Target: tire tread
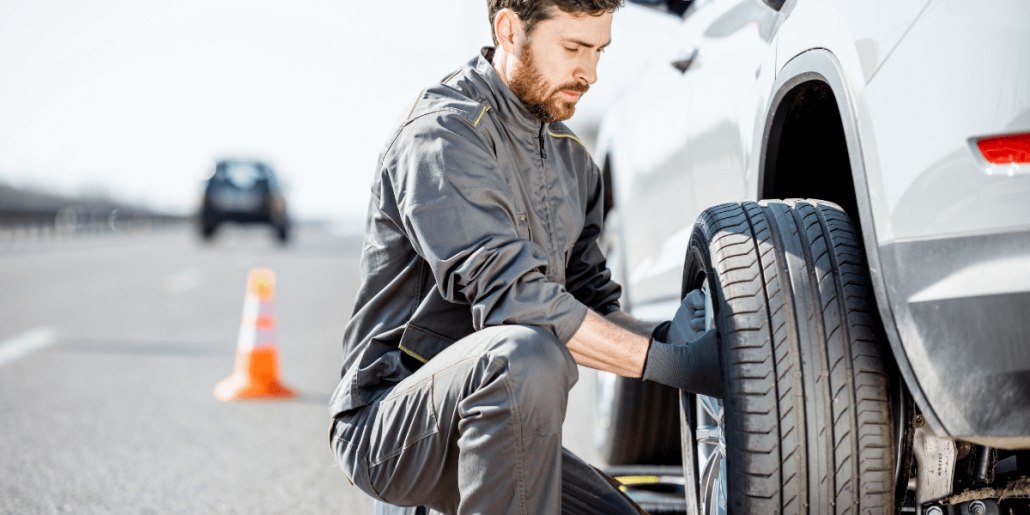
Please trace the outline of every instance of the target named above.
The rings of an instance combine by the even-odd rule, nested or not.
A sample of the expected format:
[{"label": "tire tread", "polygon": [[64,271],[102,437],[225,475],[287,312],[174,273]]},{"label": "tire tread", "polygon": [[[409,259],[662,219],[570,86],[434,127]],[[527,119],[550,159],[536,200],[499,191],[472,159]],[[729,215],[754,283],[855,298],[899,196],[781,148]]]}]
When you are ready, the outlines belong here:
[{"label": "tire tread", "polygon": [[[820,200],[797,200],[726,203],[703,212],[697,223],[707,236],[713,271],[717,277],[720,308],[719,330],[723,340],[724,413],[728,454],[729,503],[732,513],[888,513],[893,508],[891,423],[880,335],[860,241],[846,214],[836,205]],[[790,248],[802,249],[803,256],[786,252]]]}]

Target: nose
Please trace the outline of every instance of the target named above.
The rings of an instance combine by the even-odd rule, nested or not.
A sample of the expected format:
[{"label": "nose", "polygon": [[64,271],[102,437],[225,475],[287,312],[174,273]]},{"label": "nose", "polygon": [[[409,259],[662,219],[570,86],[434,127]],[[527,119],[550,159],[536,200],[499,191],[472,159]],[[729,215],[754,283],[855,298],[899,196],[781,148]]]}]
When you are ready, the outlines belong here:
[{"label": "nose", "polygon": [[584,81],[588,84],[593,85],[597,80],[596,70],[599,59],[599,53],[594,53],[594,55],[590,55],[591,53],[584,52],[589,55],[583,57],[576,70],[575,77],[577,80]]}]

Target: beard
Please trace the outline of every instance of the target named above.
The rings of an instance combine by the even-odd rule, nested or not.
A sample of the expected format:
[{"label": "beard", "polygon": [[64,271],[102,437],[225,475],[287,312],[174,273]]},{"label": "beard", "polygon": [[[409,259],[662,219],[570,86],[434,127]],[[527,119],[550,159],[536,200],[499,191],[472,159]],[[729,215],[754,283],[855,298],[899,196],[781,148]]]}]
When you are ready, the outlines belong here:
[{"label": "beard", "polygon": [[570,102],[561,97],[561,91],[570,91],[582,94],[589,90],[589,85],[582,82],[575,81],[552,87],[543,77],[541,71],[534,61],[531,45],[527,44],[523,47],[523,51],[518,66],[513,73],[509,82],[511,90],[533,116],[543,123],[553,123],[567,120],[572,117],[575,112],[575,102]]}]

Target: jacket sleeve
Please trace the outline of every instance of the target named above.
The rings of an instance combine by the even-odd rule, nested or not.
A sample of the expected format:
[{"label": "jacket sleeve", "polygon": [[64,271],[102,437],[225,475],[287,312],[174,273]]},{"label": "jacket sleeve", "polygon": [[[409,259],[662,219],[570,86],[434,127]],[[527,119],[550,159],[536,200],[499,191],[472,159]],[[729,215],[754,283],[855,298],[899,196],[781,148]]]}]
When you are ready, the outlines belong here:
[{"label": "jacket sleeve", "polygon": [[391,212],[417,252],[430,266],[440,293],[447,301],[470,305],[475,330],[505,324],[533,325],[549,331],[566,344],[578,328],[588,309],[560,284],[549,281],[544,275],[548,262],[544,249],[518,235],[510,188],[487,139],[457,114],[425,115],[410,124],[383,161],[380,198],[386,204],[393,198],[396,206],[385,205],[385,213]]},{"label": "jacket sleeve", "polygon": [[601,174],[596,165],[591,161],[591,181],[588,185],[589,196],[583,229],[573,247],[566,272],[566,286],[575,298],[602,316],[605,316],[620,309],[621,286],[612,280],[612,273],[607,267],[606,258],[598,243],[603,227],[604,186]]}]

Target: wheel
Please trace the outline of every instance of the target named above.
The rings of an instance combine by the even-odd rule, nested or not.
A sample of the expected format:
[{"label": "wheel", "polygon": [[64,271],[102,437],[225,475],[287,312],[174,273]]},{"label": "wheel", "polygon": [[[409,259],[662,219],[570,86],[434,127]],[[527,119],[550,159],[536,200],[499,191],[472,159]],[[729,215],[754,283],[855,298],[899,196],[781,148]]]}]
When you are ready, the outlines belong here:
[{"label": "wheel", "polygon": [[204,240],[210,241],[214,236],[217,226],[213,224],[204,223],[201,228],[201,234]]},{"label": "wheel", "polygon": [[[678,465],[680,457],[679,442],[679,424],[676,415],[678,392],[666,386],[598,371],[596,375],[595,392],[596,410],[598,417],[594,432],[594,446],[609,465],[647,464],[652,465]],[[626,284],[620,279],[624,276],[619,241],[619,222],[617,210],[612,210],[605,221],[605,228],[600,244],[605,253],[609,266],[619,284]]]},{"label": "wheel", "polygon": [[[696,489],[687,489],[687,514],[726,514],[726,446],[724,435],[723,401],[717,398],[693,394],[681,391],[679,397],[682,459],[685,485],[696,485]],[[714,307],[706,276],[695,273],[690,275],[701,282],[691,281],[690,288],[683,291],[682,296],[698,287],[704,292],[706,313],[705,330],[712,329],[714,325]]]},{"label": "wheel", "polygon": [[684,271],[683,294],[697,287],[707,286],[711,321],[720,333],[724,399],[721,404],[708,397],[680,395],[685,484],[699,486],[687,489],[688,512],[701,513],[837,513],[894,513],[894,438],[883,346],[863,253],[849,217],[835,204],[816,200],[770,200],[757,203],[724,204],[704,211],[693,228]]}]

